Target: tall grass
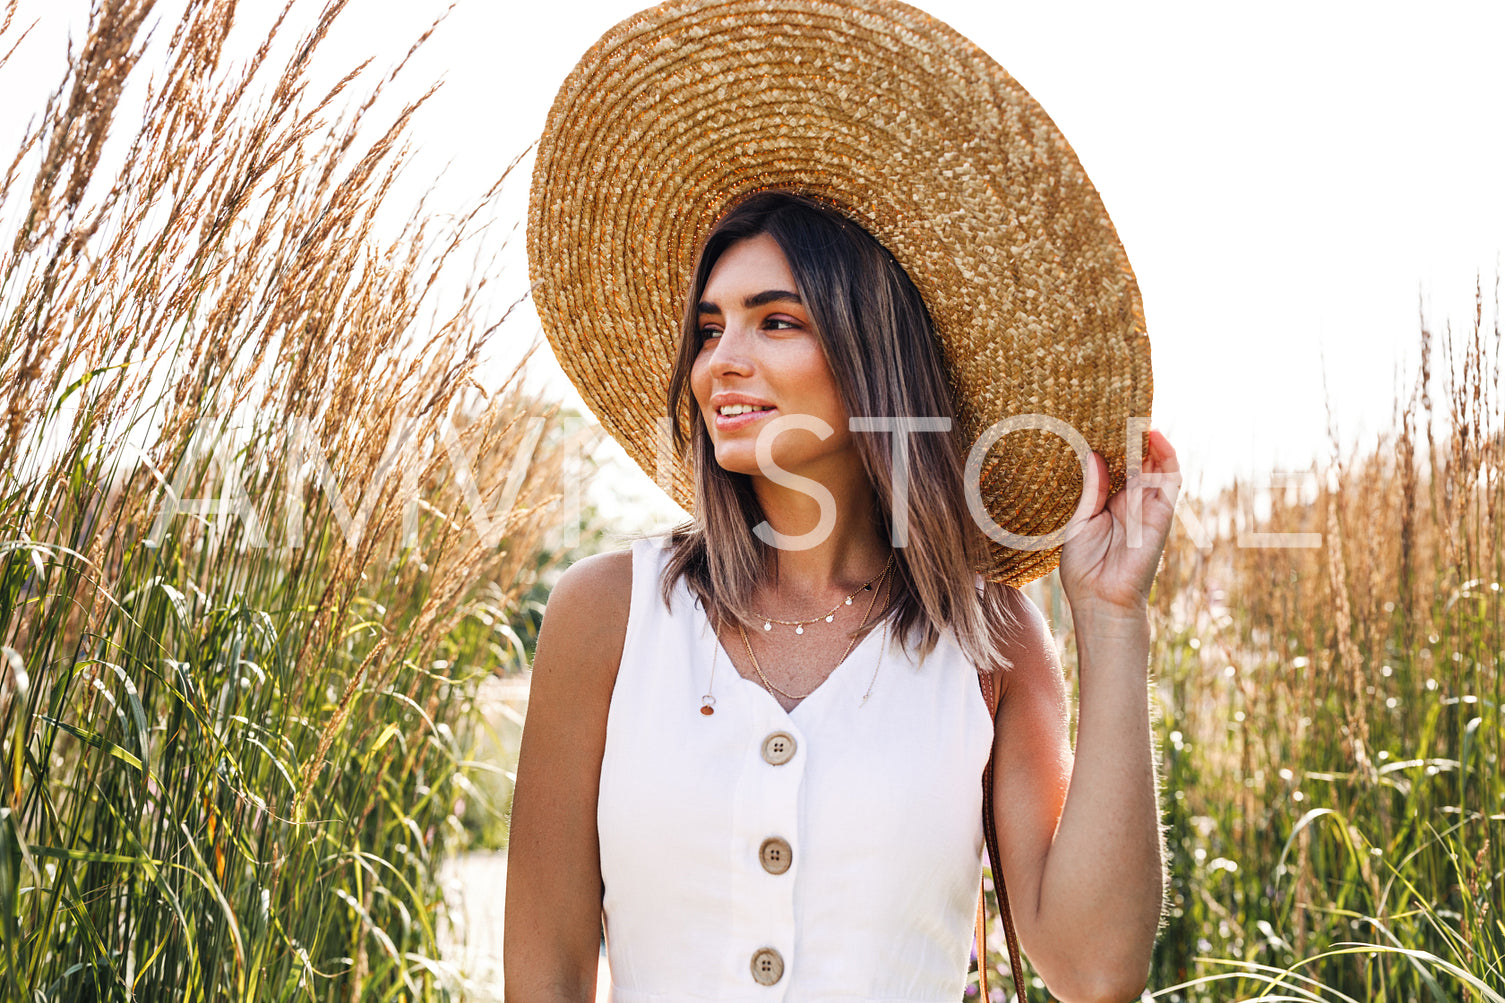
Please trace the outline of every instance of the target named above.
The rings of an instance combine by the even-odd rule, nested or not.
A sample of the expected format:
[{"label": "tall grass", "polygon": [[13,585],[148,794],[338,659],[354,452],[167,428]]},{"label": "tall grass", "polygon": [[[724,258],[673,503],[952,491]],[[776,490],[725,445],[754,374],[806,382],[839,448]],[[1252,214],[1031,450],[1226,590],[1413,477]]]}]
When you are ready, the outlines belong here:
[{"label": "tall grass", "polygon": [[[442,305],[439,277],[480,248],[488,197],[461,218],[440,225],[419,210],[385,239],[378,214],[404,162],[412,105],[372,136],[372,110],[387,76],[353,99],[370,75],[354,70],[325,94],[311,94],[307,71],[344,2],[328,3],[306,37],[286,39],[291,4],[247,62],[230,61],[234,1],[190,0],[166,41],[166,67],[140,80],[153,0],[96,0],[84,42],[0,182],[0,678],[0,998],[20,1000],[427,1000],[443,996],[436,864],[458,839],[462,795],[477,796],[473,706],[480,676],[515,662],[514,606],[549,560],[548,537],[562,521],[569,448],[560,423],[513,378],[488,394],[471,375],[500,323],[480,279]],[[13,0],[0,17],[0,57],[14,38]],[[492,536],[481,537],[477,505],[489,515]],[[295,41],[285,66],[270,53]]]},{"label": "tall grass", "polygon": [[[1154,672],[1163,715],[1160,726],[1174,895],[1152,982],[1159,999],[1502,1000],[1505,992],[1505,781],[1501,775],[1501,659],[1505,657],[1505,549],[1499,517],[1505,509],[1505,430],[1500,392],[1500,328],[1486,324],[1482,287],[1471,324],[1438,332],[1422,324],[1419,373],[1397,400],[1393,427],[1368,448],[1333,454],[1325,469],[1313,469],[1302,492],[1273,491],[1268,514],[1255,519],[1246,485],[1193,508],[1215,529],[1212,548],[1199,550],[1187,532],[1175,532],[1157,585]],[[1253,546],[1252,532],[1317,534],[1309,547]]]},{"label": "tall grass", "polygon": [[[1331,460],[1285,479],[1291,487],[1239,484],[1210,498],[1182,500],[1197,527],[1174,526],[1153,594],[1151,671],[1171,885],[1168,915],[1155,953],[1147,998],[1202,1003],[1241,1001],[1505,1003],[1505,778],[1502,774],[1501,664],[1505,648],[1505,399],[1501,395],[1501,302],[1496,284],[1493,323],[1486,324],[1483,286],[1467,326],[1421,327],[1418,373],[1397,399],[1391,428],[1366,448],[1341,451],[1333,429]],[[1069,612],[1053,575],[1031,587],[1071,665],[1075,662]],[[995,1001],[1009,998],[1002,930],[994,923],[987,958]]]}]

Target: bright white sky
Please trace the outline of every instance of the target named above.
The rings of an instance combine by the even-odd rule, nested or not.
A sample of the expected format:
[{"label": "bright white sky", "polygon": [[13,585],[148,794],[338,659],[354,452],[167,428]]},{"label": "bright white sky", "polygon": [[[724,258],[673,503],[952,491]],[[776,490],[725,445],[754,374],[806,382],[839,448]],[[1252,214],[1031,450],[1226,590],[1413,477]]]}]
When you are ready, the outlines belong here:
[{"label": "bright white sky", "polygon": [[[1343,443],[1368,442],[1389,424],[1398,380],[1415,372],[1419,297],[1436,325],[1471,322],[1475,274],[1482,271],[1488,300],[1505,239],[1505,58],[1505,3],[1380,4],[1291,2],[1244,4],[926,0],[923,7],[984,47],[1040,101],[1073,145],[1109,209],[1141,282],[1154,354],[1155,422],[1178,448],[1192,489],[1305,465],[1328,452],[1324,380]],[[439,206],[457,206],[480,193],[539,132],[556,89],[580,54],[605,30],[643,5],[637,0],[461,0],[406,75],[409,95],[442,74],[447,82],[414,130],[419,152],[404,207],[431,183]],[[41,20],[16,60],[0,74],[0,140],[7,138],[58,72],[66,24],[81,22],[84,0],[22,0],[19,21]],[[353,0],[342,30],[320,56],[326,81],[367,55],[390,66],[445,4],[431,0]],[[520,230],[502,286],[509,301],[526,287]],[[531,159],[517,176],[502,210],[508,224],[522,218]],[[539,331],[529,312],[510,320],[509,346],[526,345]],[[266,19],[280,4],[272,0],[241,0],[243,21]],[[632,482],[623,491],[654,491]]]}]

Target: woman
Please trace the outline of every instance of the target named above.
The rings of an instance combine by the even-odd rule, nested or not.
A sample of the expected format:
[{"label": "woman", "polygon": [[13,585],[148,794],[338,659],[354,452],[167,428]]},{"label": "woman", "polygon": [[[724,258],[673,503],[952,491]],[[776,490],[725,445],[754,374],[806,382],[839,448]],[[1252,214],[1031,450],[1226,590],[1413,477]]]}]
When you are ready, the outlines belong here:
[{"label": "woman", "polygon": [[[858,29],[831,28],[828,4],[670,4],[638,16],[605,36],[560,91],[536,168],[530,247],[546,330],[598,415],[643,460],[645,411],[623,373],[657,385],[677,458],[692,475],[695,521],[664,540],[578,562],[555,586],[538,646],[512,813],[505,953],[508,1000],[587,999],[593,994],[603,912],[616,999],[956,1000],[962,991],[982,840],[979,779],[992,756],[993,820],[1021,947],[1061,1000],[1132,1000],[1143,986],[1160,911],[1162,875],[1147,703],[1148,592],[1170,522],[1178,474],[1173,449],[1150,432],[1143,479],[1112,491],[1110,465],[1096,449],[1086,454],[1077,516],[1058,551],[1049,532],[1078,487],[1058,472],[1039,481],[989,467],[983,433],[961,441],[943,430],[994,416],[987,393],[966,391],[969,362],[1026,370],[1021,346],[957,323],[956,290],[921,268],[912,232],[880,215],[861,225],[864,183],[880,198],[886,178],[818,185],[831,164],[828,142],[809,142],[810,175],[783,186],[700,174],[670,179],[679,200],[653,199],[621,178],[663,185],[645,149],[680,150],[625,122],[633,145],[601,135],[649,101],[649,85],[682,86],[676,70],[651,65],[656,52],[715,84],[678,101],[687,122],[743,124],[776,85],[802,89],[777,115],[784,126],[831,91],[831,69],[866,65],[885,47],[905,67],[908,47],[965,51],[953,32],[900,5],[868,2],[857,10]],[[603,314],[618,332],[640,331],[626,317],[663,315],[654,298],[673,282],[650,254],[626,253],[590,189],[605,187],[625,215],[664,211],[666,261],[709,208],[716,217],[695,243],[673,365],[661,373],[627,335],[590,329]],[[1138,296],[1115,257],[1111,225],[1086,248],[1067,248],[1088,292],[1065,315],[1116,318],[1085,339],[1087,367],[1142,334],[1137,310],[1102,309]],[[1069,744],[1066,682],[1042,616],[1008,581],[1040,574],[1040,554],[1056,553],[1076,632],[1082,691],[1075,753]],[[1090,427],[1092,406],[1071,409],[1090,382],[1064,363],[1027,396]],[[1061,245],[1005,267],[1054,275],[1063,261]],[[974,275],[994,252],[938,234]],[[1019,296],[1012,329],[1037,330],[1050,311]],[[1100,382],[1104,400],[1139,371],[1127,365]],[[603,150],[638,159],[628,174],[604,169]],[[1028,531],[997,544],[999,513]],[[969,503],[968,479],[981,480],[986,520]],[[734,142],[705,155],[719,165],[748,149]],[[878,114],[875,142],[892,140],[894,116]],[[882,146],[868,154],[875,176],[888,170]],[[1059,380],[1071,391],[1059,408],[1046,391]],[[870,76],[875,94],[891,79],[880,65]],[[978,689],[1000,694],[995,720]],[[749,52],[772,36],[763,64]]]}]

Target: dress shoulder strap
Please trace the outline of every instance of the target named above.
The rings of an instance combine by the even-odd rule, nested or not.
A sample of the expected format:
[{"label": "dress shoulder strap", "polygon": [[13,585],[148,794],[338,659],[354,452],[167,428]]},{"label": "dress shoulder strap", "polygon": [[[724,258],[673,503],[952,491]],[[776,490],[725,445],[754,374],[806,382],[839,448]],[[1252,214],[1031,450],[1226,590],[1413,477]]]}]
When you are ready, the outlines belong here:
[{"label": "dress shoulder strap", "polygon": [[[1022,959],[1002,871],[993,802],[993,769],[995,753],[991,750],[983,774],[983,826],[995,891],[1003,925],[1017,1000],[1021,1003],[1028,1003],[1027,989],[1022,967]],[[979,999],[988,1000],[986,949],[986,899],[985,886],[980,886],[976,929],[979,987]],[[995,728],[998,700],[992,670],[978,671],[979,686]]]}]

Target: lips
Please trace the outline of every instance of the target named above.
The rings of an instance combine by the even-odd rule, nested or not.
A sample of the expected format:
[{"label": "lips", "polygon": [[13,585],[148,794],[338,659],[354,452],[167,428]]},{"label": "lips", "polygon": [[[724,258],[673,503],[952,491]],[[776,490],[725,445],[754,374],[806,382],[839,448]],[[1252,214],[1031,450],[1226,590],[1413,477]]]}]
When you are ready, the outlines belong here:
[{"label": "lips", "polygon": [[745,394],[730,392],[712,394],[709,402],[713,425],[719,431],[733,431],[751,425],[776,412],[777,408],[769,402]]},{"label": "lips", "polygon": [[729,415],[720,413],[719,409],[713,412],[714,427],[719,431],[726,432],[734,431],[751,425],[776,413],[777,409],[771,407],[764,410],[752,410],[742,413]]}]

